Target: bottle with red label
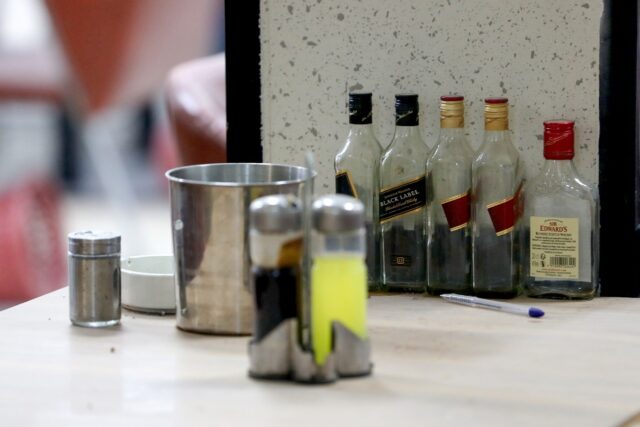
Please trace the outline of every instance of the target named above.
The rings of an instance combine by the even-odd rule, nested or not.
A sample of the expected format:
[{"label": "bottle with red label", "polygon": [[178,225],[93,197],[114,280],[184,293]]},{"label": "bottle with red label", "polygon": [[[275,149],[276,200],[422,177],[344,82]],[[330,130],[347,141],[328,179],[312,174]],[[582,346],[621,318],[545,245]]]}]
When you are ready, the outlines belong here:
[{"label": "bottle with red label", "polygon": [[382,283],[385,288],[392,289],[424,291],[426,287],[426,209],[427,197],[426,190],[425,167],[429,149],[420,136],[419,123],[418,95],[412,94],[395,95],[396,124],[394,137],[381,157],[380,174],[379,211],[381,238]]},{"label": "bottle with red label", "polygon": [[544,122],[544,152],[545,162],[540,174],[526,184],[525,191],[526,207],[524,211],[523,223],[525,227],[524,279],[526,292],[529,296],[568,299],[592,299],[598,292],[598,201],[597,192],[578,175],[572,160],[574,156],[574,121],[554,120]]},{"label": "bottle with red label", "polygon": [[483,142],[472,165],[472,241],[473,263],[473,287],[476,295],[491,298],[511,298],[517,296],[521,288],[521,257],[520,230],[517,224],[522,207],[523,165],[511,140],[508,122],[508,100],[504,98],[487,98],[485,102],[485,132]]},{"label": "bottle with red label", "polygon": [[472,294],[470,201],[471,183],[471,164],[473,160],[473,153],[466,140],[464,126],[464,98],[460,96],[442,96],[440,100],[440,132],[438,141],[427,162],[427,192],[431,195],[427,210],[428,219],[427,236],[427,249],[428,293],[436,295],[449,292]]}]

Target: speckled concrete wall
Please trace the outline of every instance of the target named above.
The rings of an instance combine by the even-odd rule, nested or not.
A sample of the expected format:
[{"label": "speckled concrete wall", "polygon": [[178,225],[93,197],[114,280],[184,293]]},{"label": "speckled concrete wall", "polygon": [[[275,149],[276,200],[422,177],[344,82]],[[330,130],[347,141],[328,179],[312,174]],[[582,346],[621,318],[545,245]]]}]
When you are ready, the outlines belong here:
[{"label": "speckled concrete wall", "polygon": [[346,97],[349,90],[364,89],[374,92],[374,126],[380,141],[386,146],[393,135],[393,97],[395,93],[418,92],[421,100],[421,126],[423,138],[430,148],[435,144],[438,131],[438,97],[443,94],[460,93],[466,96],[466,118],[469,141],[475,149],[480,145],[483,129],[483,98],[489,96],[508,96],[511,102],[511,123],[514,143],[525,159],[528,176],[536,174],[542,163],[542,120],[556,118],[575,119],[577,128],[577,166],[580,173],[591,182],[597,182],[599,32],[602,0],[367,0],[355,1],[333,0],[261,0],[263,145],[265,161],[303,164],[306,149],[315,151],[320,176],[316,189],[321,192],[333,190],[333,158],[347,131]]}]

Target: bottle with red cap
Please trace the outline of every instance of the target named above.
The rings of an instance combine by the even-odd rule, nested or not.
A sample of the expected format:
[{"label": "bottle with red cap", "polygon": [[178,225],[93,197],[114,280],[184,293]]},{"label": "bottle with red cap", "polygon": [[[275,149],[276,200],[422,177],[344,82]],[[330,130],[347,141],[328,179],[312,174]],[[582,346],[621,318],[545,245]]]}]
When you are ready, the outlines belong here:
[{"label": "bottle with red cap", "polygon": [[464,121],[464,96],[442,96],[440,100],[440,131],[438,141],[427,161],[427,192],[430,196],[427,212],[428,217],[427,238],[427,268],[428,276],[427,289],[430,294],[436,295],[449,292],[472,294],[471,257],[470,204],[472,151],[465,138]]},{"label": "bottle with red cap", "polygon": [[540,174],[529,182],[525,189],[526,204],[523,220],[526,231],[524,258],[524,271],[525,291],[529,296],[565,299],[592,299],[598,291],[598,203],[597,192],[578,175],[573,162],[574,154],[574,122],[566,120],[553,120],[544,123],[544,152],[545,162]]},{"label": "bottle with red cap", "polygon": [[473,287],[476,295],[491,298],[512,298],[518,295],[521,288],[521,259],[520,230],[517,226],[521,203],[521,191],[524,174],[523,166],[516,149],[512,143],[508,123],[508,100],[504,98],[487,98],[485,102],[485,130],[484,139],[472,166],[472,221]]}]

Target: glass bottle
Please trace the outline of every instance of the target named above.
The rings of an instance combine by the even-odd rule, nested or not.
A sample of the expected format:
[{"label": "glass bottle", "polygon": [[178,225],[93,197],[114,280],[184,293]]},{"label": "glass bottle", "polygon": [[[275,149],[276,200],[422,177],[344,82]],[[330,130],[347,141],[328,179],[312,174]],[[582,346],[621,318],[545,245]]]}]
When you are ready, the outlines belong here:
[{"label": "glass bottle", "polygon": [[427,191],[430,196],[430,202],[427,207],[428,222],[427,233],[427,255],[428,293],[437,295],[447,292],[472,294],[471,257],[470,204],[472,151],[466,141],[464,129],[464,98],[460,96],[442,96],[440,100],[440,132],[438,141],[427,161]]},{"label": "glass bottle", "polygon": [[394,137],[382,155],[380,167],[380,209],[382,282],[384,287],[394,289],[409,289],[421,291],[426,287],[426,195],[425,167],[429,149],[420,137],[419,120],[418,95],[412,94],[396,95],[395,109],[396,113],[396,125]]},{"label": "glass bottle", "polygon": [[336,193],[349,195],[358,198],[364,205],[367,253],[368,285],[369,289],[376,289],[379,285],[379,241],[378,196],[379,162],[381,152],[380,145],[374,135],[372,127],[372,93],[349,93],[349,131],[345,142],[335,157]]},{"label": "glass bottle", "polygon": [[[254,320],[253,337],[249,345],[250,366],[249,375],[254,378],[271,379],[287,379],[291,371],[291,344],[297,345],[301,344],[301,324],[294,319],[300,319],[301,307],[300,267],[303,242],[302,221],[302,207],[300,201],[292,195],[271,195],[255,199],[250,206],[250,256],[252,263],[252,292],[254,303]],[[298,337],[294,343],[290,340],[294,336]]]},{"label": "glass bottle", "polygon": [[312,207],[312,254],[313,264],[311,272],[311,344],[315,362],[322,366],[333,349],[332,322],[339,322],[354,334],[363,339],[367,337],[366,324],[367,278],[365,254],[364,205],[353,197],[343,195],[328,195],[317,198]]},{"label": "glass bottle", "polygon": [[528,183],[525,189],[526,206],[524,212],[524,223],[526,231],[524,263],[525,290],[528,296],[567,299],[592,299],[598,291],[598,203],[597,192],[578,175],[573,162],[574,154],[574,121],[555,120],[544,122],[544,152],[545,162],[540,174]]},{"label": "glass bottle", "polygon": [[302,232],[302,209],[300,201],[292,195],[271,195],[255,199],[250,206],[250,256],[252,263],[252,269],[254,305],[254,341],[259,342],[286,320],[298,317],[301,291],[299,283],[303,237]]},{"label": "glass bottle", "polygon": [[484,140],[472,165],[472,241],[473,263],[473,287],[476,295],[491,298],[511,298],[517,296],[520,290],[520,232],[516,225],[521,204],[521,190],[523,182],[523,167],[517,151],[510,140],[510,132],[508,126],[508,100],[504,98],[487,98],[485,102],[485,131]]}]

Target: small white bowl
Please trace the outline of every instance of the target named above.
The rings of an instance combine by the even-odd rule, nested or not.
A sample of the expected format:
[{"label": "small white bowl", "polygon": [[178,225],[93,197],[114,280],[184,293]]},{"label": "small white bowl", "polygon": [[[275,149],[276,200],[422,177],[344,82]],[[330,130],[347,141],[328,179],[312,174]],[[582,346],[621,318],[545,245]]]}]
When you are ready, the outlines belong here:
[{"label": "small white bowl", "polygon": [[145,313],[164,314],[174,314],[176,309],[174,281],[174,269],[173,256],[168,255],[152,255],[125,258],[121,260],[122,306],[130,310]]}]

